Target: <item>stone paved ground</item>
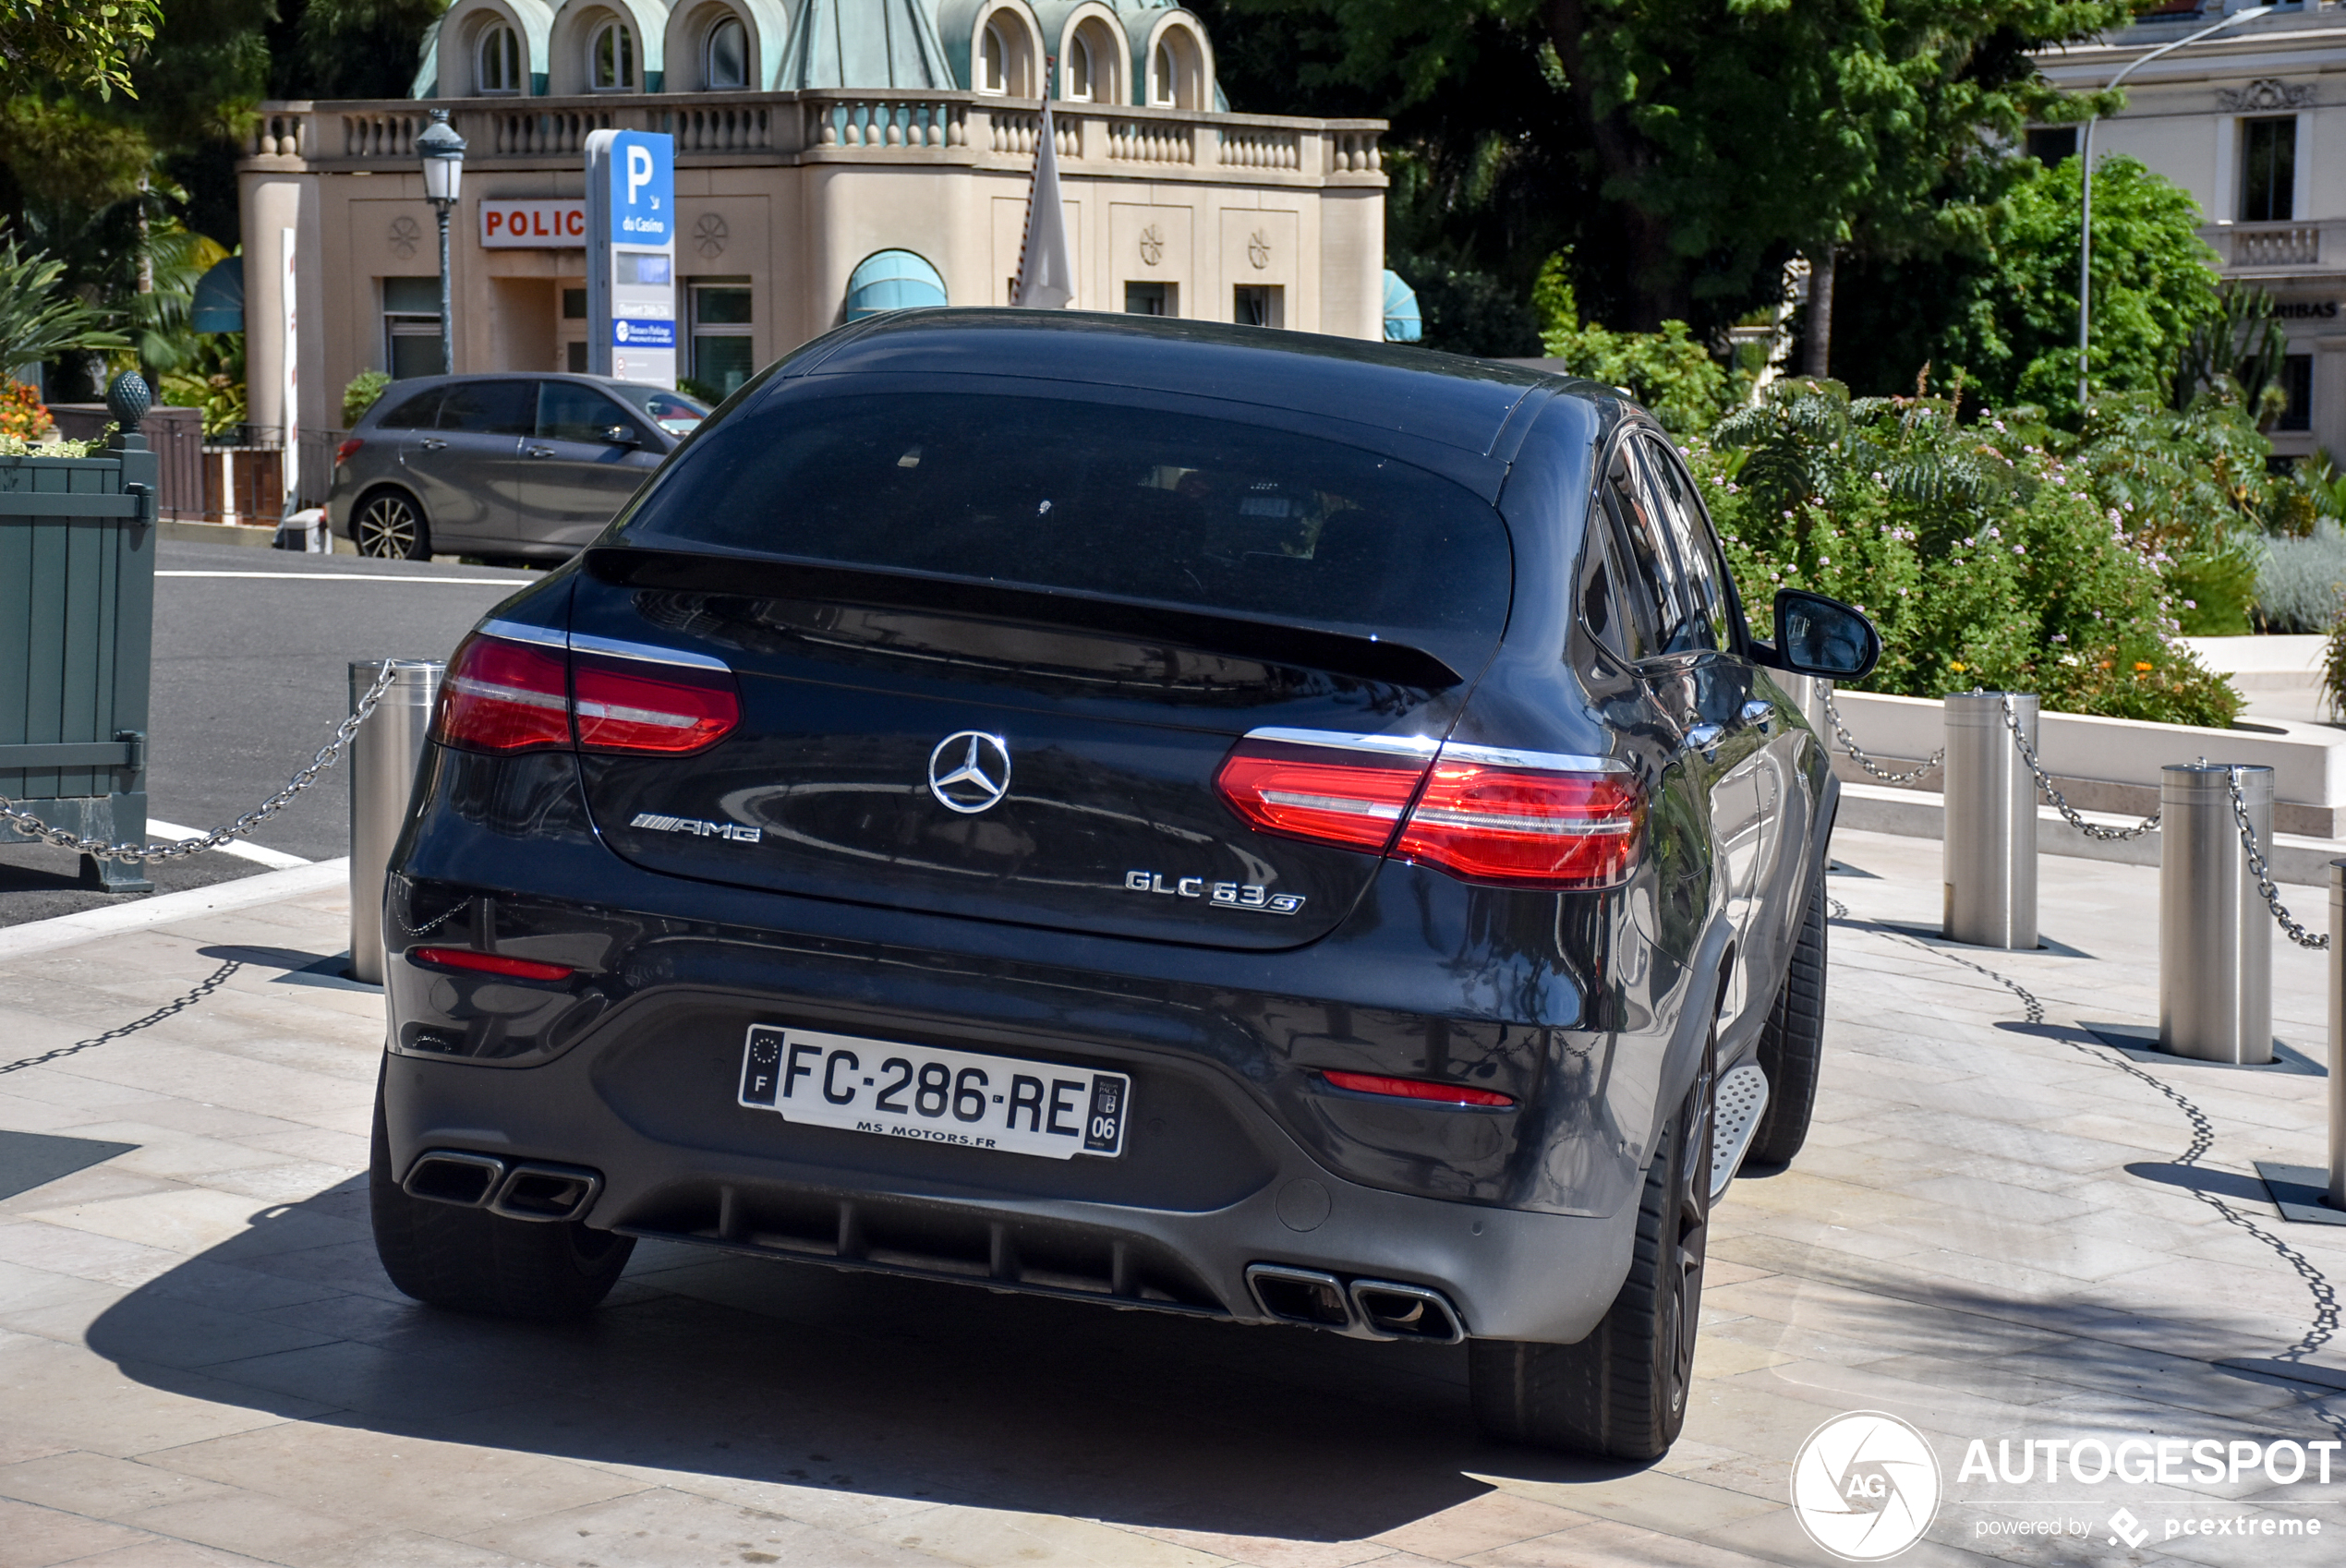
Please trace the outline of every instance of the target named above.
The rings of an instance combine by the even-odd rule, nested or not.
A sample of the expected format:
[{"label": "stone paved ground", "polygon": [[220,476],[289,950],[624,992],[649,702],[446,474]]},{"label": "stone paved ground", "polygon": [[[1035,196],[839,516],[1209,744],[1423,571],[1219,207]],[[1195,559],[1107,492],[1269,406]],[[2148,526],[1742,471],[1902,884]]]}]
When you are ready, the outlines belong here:
[{"label": "stone paved ground", "polygon": [[[0,1564],[466,1565],[804,1564],[1474,1565],[1824,1563],[1786,1507],[1789,1465],[1806,1435],[1844,1411],[1887,1410],[1931,1436],[1947,1499],[1909,1563],[2333,1563],[2346,1559],[2346,1454],[2332,1451],[2334,1482],[2195,1481],[2186,1458],[2168,1484],[1958,1475],[1967,1443],[2051,1441],[2346,1440],[2346,1362],[2331,1281],[2346,1278],[2346,1231],[2282,1224],[2250,1174],[2256,1157],[2319,1162],[2323,1078],[2129,1059],[2081,1028],[2156,1023],[2156,871],[2049,859],[2042,924],[2058,947],[2017,956],[1951,949],[1917,934],[1939,909],[1937,845],[1851,832],[1838,842],[1830,1067],[1809,1150],[1791,1170],[1742,1178],[1717,1214],[1696,1405],[1675,1452],[1653,1467],[1595,1466],[1481,1441],[1466,1417],[1460,1353],[1129,1315],[647,1246],[607,1310],[580,1328],[524,1328],[442,1316],[402,1300],[373,1262],[360,1180],[381,1019],[376,995],[302,971],[343,945],[340,898],[308,895],[0,960],[0,1128],[120,1145],[112,1157],[0,1201]],[[2281,1035],[2320,1060],[2322,960],[2282,947],[2275,964]],[[2321,1536],[2241,1536],[2267,1519],[2321,1523]],[[2058,1538],[1990,1533],[2052,1520],[2087,1533]],[[2122,1506],[2148,1534],[2118,1545],[2108,1519]]]}]

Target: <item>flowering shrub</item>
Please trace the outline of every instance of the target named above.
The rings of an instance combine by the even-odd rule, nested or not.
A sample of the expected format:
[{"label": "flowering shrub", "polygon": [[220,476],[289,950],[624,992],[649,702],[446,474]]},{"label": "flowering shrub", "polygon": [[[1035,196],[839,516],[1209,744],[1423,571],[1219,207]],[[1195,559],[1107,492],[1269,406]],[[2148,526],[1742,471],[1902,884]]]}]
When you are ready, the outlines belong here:
[{"label": "flowering shrub", "polygon": [[36,389],[25,383],[9,380],[0,384],[0,434],[29,443],[45,440],[54,432],[54,425]]},{"label": "flowering shrub", "polygon": [[2123,499],[2113,505],[2086,463],[2057,453],[1998,418],[1961,424],[1951,402],[1925,397],[1850,401],[1835,383],[1780,382],[1760,404],[1728,416],[1690,454],[1747,605],[1763,622],[1777,587],[1797,586],[1855,603],[1874,620],[1885,641],[1882,660],[1860,689],[1929,697],[1974,687],[2038,692],[2047,709],[2216,727],[2231,724],[2239,697],[2176,641],[2181,599],[2165,574],[2176,562],[2163,529],[2137,530]]}]

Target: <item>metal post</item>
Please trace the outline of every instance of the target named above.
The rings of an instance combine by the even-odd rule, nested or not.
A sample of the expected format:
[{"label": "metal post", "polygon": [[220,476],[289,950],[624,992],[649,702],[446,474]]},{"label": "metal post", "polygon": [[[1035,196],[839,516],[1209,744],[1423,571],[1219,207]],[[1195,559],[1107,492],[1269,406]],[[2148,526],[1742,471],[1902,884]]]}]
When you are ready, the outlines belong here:
[{"label": "metal post", "polygon": [[1832,690],[1832,682],[1825,677],[1786,675],[1779,678],[1796,698],[1802,715],[1811,730],[1831,749],[1831,731],[1825,704]]},{"label": "metal post", "polygon": [[2249,871],[2230,790],[2237,778],[2249,822],[2260,843],[2269,844],[2273,776],[2270,767],[2202,762],[2168,766],[2162,770],[2160,912],[2160,1044],[2165,1051],[2195,1059],[2246,1065],[2272,1062],[2271,993],[2271,919]]},{"label": "metal post", "polygon": [[445,202],[435,202],[438,230],[439,257],[440,332],[442,359],[441,374],[453,374],[451,255],[450,250],[450,205]]},{"label": "metal post", "polygon": [[381,676],[386,661],[397,666],[397,673],[367,722],[357,732],[350,745],[350,926],[352,978],[370,983],[381,983],[384,971],[382,909],[387,862],[403,826],[444,666],[436,660],[353,661],[349,667],[352,710]]},{"label": "metal post", "polygon": [[[1944,699],[1943,935],[1951,941],[2009,949],[2033,949],[2038,944],[2037,791],[2004,718],[2005,693],[1949,694]],[[2038,699],[2034,694],[2008,694],[2014,715],[2032,747],[2037,740]]]},{"label": "metal post", "polygon": [[2327,1202],[2333,1208],[2346,1210],[2346,860],[2330,862],[2330,943],[2328,954],[2328,1177]]}]

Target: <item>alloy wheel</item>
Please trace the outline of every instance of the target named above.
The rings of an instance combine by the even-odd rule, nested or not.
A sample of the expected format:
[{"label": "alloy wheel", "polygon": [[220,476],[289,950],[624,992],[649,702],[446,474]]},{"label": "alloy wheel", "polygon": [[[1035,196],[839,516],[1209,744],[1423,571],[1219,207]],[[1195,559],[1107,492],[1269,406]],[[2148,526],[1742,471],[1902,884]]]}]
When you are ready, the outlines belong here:
[{"label": "alloy wheel", "polygon": [[422,533],[421,518],[410,502],[394,494],[381,494],[370,499],[358,516],[356,540],[359,555],[381,559],[415,559],[418,554]]}]

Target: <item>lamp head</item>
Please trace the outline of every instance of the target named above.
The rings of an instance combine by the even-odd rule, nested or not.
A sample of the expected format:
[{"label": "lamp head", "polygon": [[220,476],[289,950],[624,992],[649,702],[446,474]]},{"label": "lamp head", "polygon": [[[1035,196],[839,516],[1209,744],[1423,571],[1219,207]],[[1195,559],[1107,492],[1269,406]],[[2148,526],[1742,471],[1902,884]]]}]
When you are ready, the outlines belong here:
[{"label": "lamp head", "polygon": [[463,160],[466,146],[463,138],[451,127],[447,111],[435,108],[429,112],[432,122],[415,140],[415,148],[421,163],[428,199],[445,207],[458,200]]}]

